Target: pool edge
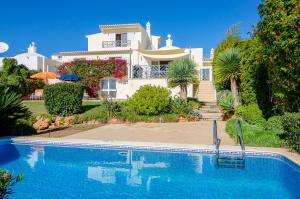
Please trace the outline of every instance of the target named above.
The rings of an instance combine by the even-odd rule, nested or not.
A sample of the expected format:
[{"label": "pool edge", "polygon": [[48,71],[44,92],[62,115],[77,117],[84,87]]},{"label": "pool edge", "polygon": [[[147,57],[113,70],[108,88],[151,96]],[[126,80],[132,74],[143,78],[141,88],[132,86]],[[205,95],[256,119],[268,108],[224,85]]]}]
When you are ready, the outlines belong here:
[{"label": "pool edge", "polygon": [[[160,143],[144,142],[122,141],[114,141],[108,140],[106,141],[102,140],[80,139],[72,139],[50,138],[33,139],[25,138],[13,138],[7,137],[0,139],[0,144],[5,142],[20,143],[26,143],[28,144],[32,143],[47,144],[74,145],[79,146],[89,146],[91,147],[100,146],[108,148],[108,147],[123,148],[132,148],[145,149],[152,150],[150,149],[163,150],[172,150],[172,149],[180,151],[191,151],[209,153],[215,153],[215,145],[202,145],[190,144],[168,143]],[[245,151],[247,155],[259,155],[275,157],[280,157],[289,161],[299,167],[300,167],[300,154],[289,152],[286,149],[278,148],[252,147],[246,147],[246,151]],[[220,152],[228,154],[236,154],[241,151],[239,146],[224,145],[220,148]]]}]

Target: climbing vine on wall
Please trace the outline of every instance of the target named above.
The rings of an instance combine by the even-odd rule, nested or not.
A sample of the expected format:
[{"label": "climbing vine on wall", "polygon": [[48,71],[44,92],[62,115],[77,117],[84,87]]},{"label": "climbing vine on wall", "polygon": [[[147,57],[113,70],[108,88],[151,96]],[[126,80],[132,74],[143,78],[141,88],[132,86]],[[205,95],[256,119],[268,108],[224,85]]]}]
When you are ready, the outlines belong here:
[{"label": "climbing vine on wall", "polygon": [[81,60],[64,63],[58,67],[58,72],[59,70],[60,75],[71,73],[75,74],[81,78],[81,81],[90,97],[95,97],[99,94],[97,92],[99,89],[99,81],[103,78],[108,77],[112,77],[118,79],[124,78],[127,74],[127,64],[125,60],[112,58],[107,60]]}]

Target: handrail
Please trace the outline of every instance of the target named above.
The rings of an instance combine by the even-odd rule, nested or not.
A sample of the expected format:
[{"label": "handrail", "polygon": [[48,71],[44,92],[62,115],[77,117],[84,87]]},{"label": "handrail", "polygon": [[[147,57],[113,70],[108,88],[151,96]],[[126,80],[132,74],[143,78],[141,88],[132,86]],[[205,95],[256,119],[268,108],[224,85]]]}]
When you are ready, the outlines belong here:
[{"label": "handrail", "polygon": [[131,45],[131,40],[116,40],[114,41],[103,41],[102,44],[102,48],[107,48],[122,47],[130,47]]},{"label": "handrail", "polygon": [[238,118],[236,125],[237,128],[239,128],[235,130],[237,130],[236,134],[237,132],[236,138],[237,136],[236,140],[237,139],[236,141],[240,144],[243,154],[245,153],[245,145],[243,136],[243,132],[240,120]]},{"label": "handrail", "polygon": [[219,148],[221,141],[218,137],[217,124],[215,119],[213,122],[213,139],[214,145],[216,146],[216,150],[218,154],[219,152]]}]

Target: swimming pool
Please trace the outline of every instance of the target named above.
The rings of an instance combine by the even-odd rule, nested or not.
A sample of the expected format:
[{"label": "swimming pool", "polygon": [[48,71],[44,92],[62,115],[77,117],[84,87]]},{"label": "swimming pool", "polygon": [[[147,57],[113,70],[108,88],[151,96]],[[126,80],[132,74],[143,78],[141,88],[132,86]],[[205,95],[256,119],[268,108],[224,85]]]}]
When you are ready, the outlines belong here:
[{"label": "swimming pool", "polygon": [[161,198],[166,199],[170,198],[174,199],[185,198],[193,199],[200,198],[281,198],[300,198],[300,167],[280,155],[268,155],[246,154],[244,161],[234,161],[224,166],[224,160],[217,162],[217,157],[213,152],[192,150],[160,149],[147,149],[127,147],[115,147],[60,144],[48,144],[37,142],[21,142],[11,143],[5,142],[0,144],[0,167],[24,174],[24,180],[18,183],[13,189],[17,192],[10,198],[19,199],[29,199],[90,198],[113,199],[138,198],[154,199]]}]

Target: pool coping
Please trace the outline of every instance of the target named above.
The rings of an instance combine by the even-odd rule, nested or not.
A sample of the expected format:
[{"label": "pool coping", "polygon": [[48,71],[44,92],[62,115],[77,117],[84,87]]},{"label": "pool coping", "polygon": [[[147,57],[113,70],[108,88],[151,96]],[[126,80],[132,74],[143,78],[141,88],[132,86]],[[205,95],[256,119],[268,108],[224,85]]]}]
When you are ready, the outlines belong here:
[{"label": "pool coping", "polygon": [[[125,149],[152,150],[163,151],[165,150],[175,152],[199,152],[209,154],[216,154],[215,145],[200,145],[190,144],[168,143],[139,142],[127,141],[109,141],[86,139],[79,139],[45,138],[36,138],[32,139],[26,138],[7,138],[0,138],[0,144],[4,142],[26,144],[34,144],[51,145],[56,144],[62,146],[90,147],[97,148],[108,148]],[[289,152],[287,150],[280,148],[276,149],[276,148],[250,147],[246,147],[245,154],[252,156],[265,156],[277,158],[285,160],[293,166],[300,169],[300,155],[295,153]],[[239,146],[222,145],[220,148],[220,154],[233,155],[241,154],[241,150]]]}]

